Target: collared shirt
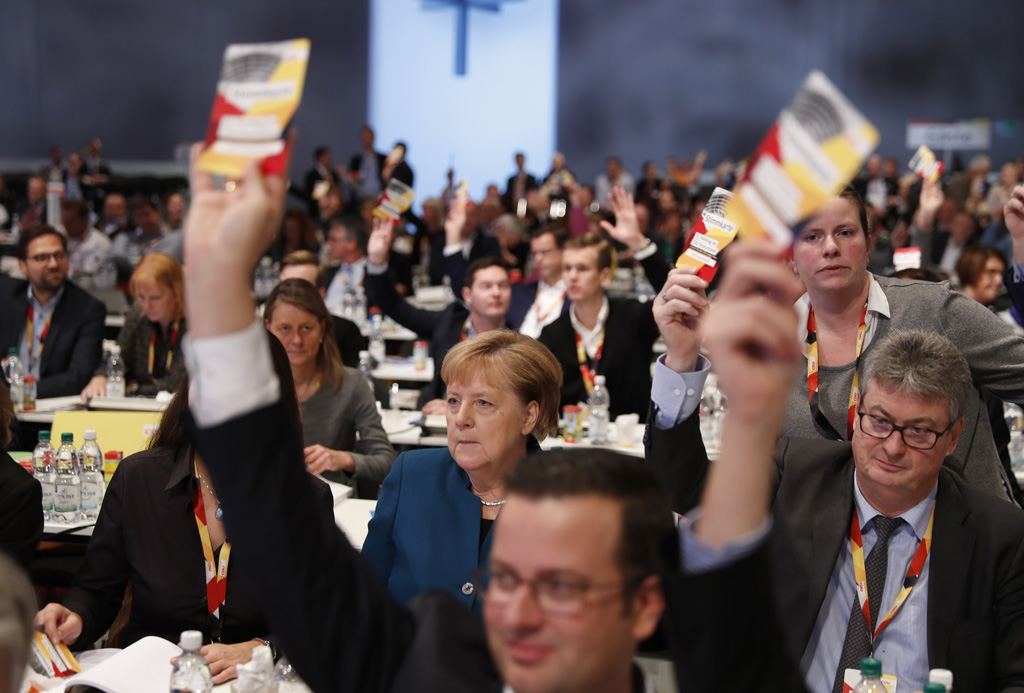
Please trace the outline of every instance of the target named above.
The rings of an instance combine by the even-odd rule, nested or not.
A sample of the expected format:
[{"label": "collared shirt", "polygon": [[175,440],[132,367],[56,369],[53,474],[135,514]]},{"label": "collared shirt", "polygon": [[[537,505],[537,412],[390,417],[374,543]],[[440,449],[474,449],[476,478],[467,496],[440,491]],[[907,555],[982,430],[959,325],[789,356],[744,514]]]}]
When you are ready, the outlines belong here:
[{"label": "collared shirt", "polygon": [[356,292],[357,289],[362,287],[367,267],[367,258],[364,256],[355,262],[348,264],[342,263],[327,289],[325,297],[325,303],[331,313],[341,315],[344,308],[344,296],[348,291]]},{"label": "collared shirt", "polygon": [[609,303],[607,297],[605,296],[595,324],[594,328],[590,329],[586,328],[578,319],[575,313],[575,305],[570,311],[570,321],[575,330],[582,338],[586,352],[589,358],[593,359],[604,336],[603,329],[608,316],[609,308]]},{"label": "collared shirt", "polygon": [[163,237],[162,232],[151,236],[145,234],[141,228],[137,228],[133,231],[120,234],[114,238],[110,252],[111,256],[124,258],[134,265],[143,257],[151,252]]},{"label": "collared shirt", "polygon": [[[867,329],[864,342],[863,349],[867,348],[877,331],[879,316],[890,318],[889,302],[883,290],[873,275],[869,273],[869,292],[867,302],[867,314],[865,318],[865,322]],[[807,321],[810,304],[809,294],[805,293],[796,302],[794,306],[797,313],[798,325],[798,338],[800,342],[803,355],[807,357]]]},{"label": "collared shirt", "polygon": [[520,333],[535,339],[539,337],[543,327],[555,321],[561,314],[567,288],[564,280],[560,279],[553,285],[549,285],[542,281],[538,282],[535,300],[529,309],[519,329]]},{"label": "collared shirt", "polygon": [[[831,691],[839,662],[854,601],[858,599],[851,550],[847,533],[801,663],[808,691],[825,693]],[[899,691],[917,691],[922,689],[928,675],[927,628],[927,611],[931,554],[913,589],[900,609],[878,638],[874,647],[874,657],[882,661],[882,674],[896,676]],[[887,571],[878,620],[883,618],[901,590],[909,565],[927,529],[937,492],[937,483],[926,498],[912,508],[898,516],[906,521],[889,537]],[[880,514],[866,501],[859,488],[855,471],[854,490],[855,502],[861,525],[864,555],[868,557],[877,537],[873,519]]]},{"label": "collared shirt", "polygon": [[364,152],[362,156],[359,170],[361,175],[361,183],[368,196],[377,194],[381,192],[380,173],[378,165],[378,157],[376,152]]},{"label": "collared shirt", "polygon": [[[25,375],[32,375],[39,379],[41,358],[40,351],[40,339],[48,321],[51,317],[64,292],[64,285],[63,283],[56,293],[44,306],[39,303],[30,285],[27,287],[29,305],[33,307],[33,325],[32,344],[28,345],[27,332],[23,324],[19,350],[19,355]],[[34,358],[30,363],[29,356],[29,347]]]},{"label": "collared shirt", "polygon": [[94,228],[89,228],[80,240],[68,236],[67,239],[69,267],[74,274],[94,274],[100,266],[110,255],[112,242],[105,234]]}]

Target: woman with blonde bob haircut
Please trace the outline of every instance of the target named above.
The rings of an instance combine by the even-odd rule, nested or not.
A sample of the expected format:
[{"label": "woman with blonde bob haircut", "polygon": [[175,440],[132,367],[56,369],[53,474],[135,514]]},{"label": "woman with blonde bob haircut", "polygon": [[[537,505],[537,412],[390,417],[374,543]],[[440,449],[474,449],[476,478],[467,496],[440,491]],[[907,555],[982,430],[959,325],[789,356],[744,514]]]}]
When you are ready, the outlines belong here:
[{"label": "woman with blonde bob haircut", "polygon": [[522,457],[539,449],[539,441],[556,430],[562,371],[553,354],[537,341],[511,331],[497,330],[480,333],[454,346],[446,355],[441,372],[446,388],[447,449],[419,450],[400,454],[385,482],[362,551],[386,584],[392,596],[404,603],[427,589],[442,589],[452,593],[477,612],[480,608],[471,577],[473,571],[488,564],[493,523],[505,501],[505,479]]},{"label": "woman with blonde bob haircut", "polygon": [[395,453],[383,429],[373,396],[365,379],[359,371],[343,365],[337,344],[331,332],[332,319],[317,289],[304,279],[287,279],[276,286],[265,303],[264,318],[267,329],[281,341],[287,352],[302,413],[302,425],[306,466],[310,472],[362,490],[362,495],[375,497],[377,488],[387,475],[395,458]]},{"label": "woman with blonde bob haircut", "polygon": [[[181,344],[187,330],[182,268],[175,259],[162,253],[151,253],[142,259],[131,276],[129,288],[136,304],[125,318],[125,323],[117,338],[125,371],[126,394],[153,396],[162,391],[174,392],[185,374],[185,366],[181,351]],[[100,365],[82,393],[82,397],[106,396],[106,363]]]}]

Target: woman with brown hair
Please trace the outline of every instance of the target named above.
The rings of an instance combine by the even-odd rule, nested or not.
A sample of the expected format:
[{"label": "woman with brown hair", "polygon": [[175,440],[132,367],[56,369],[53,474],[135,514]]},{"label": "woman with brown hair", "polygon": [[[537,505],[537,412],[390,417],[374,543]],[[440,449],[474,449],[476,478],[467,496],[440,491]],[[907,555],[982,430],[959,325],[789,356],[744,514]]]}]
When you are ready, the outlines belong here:
[{"label": "woman with brown hair", "polygon": [[[187,330],[182,268],[172,257],[161,253],[151,253],[142,259],[131,276],[129,289],[137,304],[127,316],[117,339],[125,369],[126,394],[153,396],[162,391],[173,392],[184,377],[186,369],[181,353],[181,344]],[[107,395],[106,366],[102,363],[81,393],[82,398]]]},{"label": "woman with brown hair", "polygon": [[1006,257],[999,249],[984,245],[972,245],[965,249],[956,262],[955,269],[963,293],[985,306],[992,306],[1003,287],[1003,275],[1007,266]]},{"label": "woman with brown hair", "polygon": [[553,354],[538,341],[509,330],[491,330],[466,339],[448,351],[440,371],[446,387],[447,449],[418,450],[401,454],[386,479],[362,551],[396,599],[404,603],[428,589],[445,589],[476,610],[480,608],[471,577],[473,571],[488,565],[493,525],[505,501],[505,479],[522,457],[539,449],[539,440],[556,431],[562,370]]},{"label": "woman with brown hair", "polygon": [[275,262],[279,262],[290,253],[300,250],[306,250],[318,254],[320,246],[314,224],[307,213],[299,209],[292,208],[286,211],[283,218],[280,229],[267,252],[267,253]]},{"label": "woman with brown hair", "polygon": [[277,285],[265,303],[264,318],[266,326],[285,346],[291,366],[296,395],[301,404],[306,465],[310,472],[354,487],[353,481],[366,481],[372,486],[363,495],[375,495],[376,488],[387,475],[395,458],[395,453],[383,429],[369,383],[358,370],[346,367],[342,363],[338,348],[330,333],[331,317],[318,291],[307,280],[289,279]]}]

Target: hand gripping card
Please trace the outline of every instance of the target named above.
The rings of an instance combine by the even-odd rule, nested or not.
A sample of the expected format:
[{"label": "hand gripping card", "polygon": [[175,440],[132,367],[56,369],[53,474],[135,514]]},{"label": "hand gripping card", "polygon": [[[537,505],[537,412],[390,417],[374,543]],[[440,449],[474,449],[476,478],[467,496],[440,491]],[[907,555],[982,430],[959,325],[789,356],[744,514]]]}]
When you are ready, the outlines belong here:
[{"label": "hand gripping card", "polygon": [[722,188],[716,188],[696,224],[683,252],[676,261],[676,268],[689,266],[698,268],[697,275],[709,283],[717,271],[718,255],[722,249],[730,243],[736,235],[737,227],[735,223],[727,220],[728,209],[734,194]]}]

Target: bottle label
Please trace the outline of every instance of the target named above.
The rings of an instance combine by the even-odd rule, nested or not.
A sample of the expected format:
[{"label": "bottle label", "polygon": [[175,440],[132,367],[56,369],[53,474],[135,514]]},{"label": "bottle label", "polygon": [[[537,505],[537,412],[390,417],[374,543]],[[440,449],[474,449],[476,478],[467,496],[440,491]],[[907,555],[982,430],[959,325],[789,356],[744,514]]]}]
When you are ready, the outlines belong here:
[{"label": "bottle label", "polygon": [[41,482],[42,494],[42,509],[45,511],[52,511],[54,504],[54,485],[51,483]]},{"label": "bottle label", "polygon": [[93,480],[83,482],[81,489],[81,510],[85,511],[98,510],[100,503],[100,485]]},{"label": "bottle label", "polygon": [[89,471],[95,471],[102,468],[102,464],[100,459],[96,454],[89,452],[91,453],[82,453],[81,457],[82,461],[83,469]]},{"label": "bottle label", "polygon": [[80,489],[77,485],[67,484],[57,484],[55,492],[54,510],[58,512],[75,512],[79,510],[80,498]]}]

